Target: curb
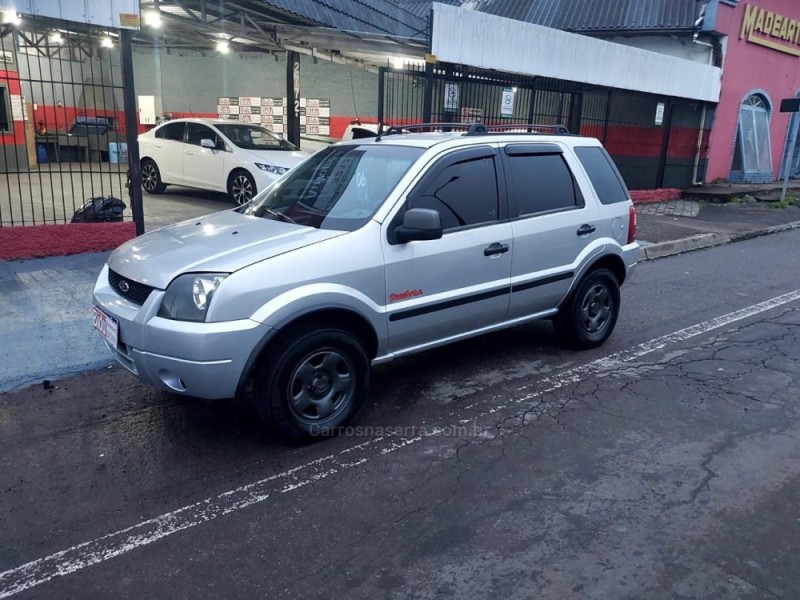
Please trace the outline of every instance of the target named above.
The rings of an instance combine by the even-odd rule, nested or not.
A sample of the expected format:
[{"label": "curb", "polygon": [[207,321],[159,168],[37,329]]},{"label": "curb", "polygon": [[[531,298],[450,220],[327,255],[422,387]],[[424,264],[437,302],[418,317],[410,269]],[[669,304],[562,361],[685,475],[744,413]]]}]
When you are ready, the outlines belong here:
[{"label": "curb", "polygon": [[800,221],[795,221],[762,229],[727,234],[721,233],[714,233],[700,234],[690,237],[653,244],[640,249],[640,261],[652,260],[725,244],[743,241],[771,234],[800,228]]}]

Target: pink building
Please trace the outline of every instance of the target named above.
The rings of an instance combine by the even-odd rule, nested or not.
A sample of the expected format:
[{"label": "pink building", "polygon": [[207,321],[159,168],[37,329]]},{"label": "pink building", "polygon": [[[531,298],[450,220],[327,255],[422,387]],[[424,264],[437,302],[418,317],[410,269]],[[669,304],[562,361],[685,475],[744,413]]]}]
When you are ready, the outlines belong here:
[{"label": "pink building", "polygon": [[723,36],[724,57],[720,100],[717,106],[709,141],[708,164],[705,178],[707,182],[718,180],[737,182],[768,182],[783,176],[783,165],[786,154],[790,153],[790,177],[800,177],[800,136],[795,135],[796,113],[779,113],[781,99],[800,97],[800,0],[753,0],[735,2],[731,0],[712,0],[706,8],[703,29]]}]

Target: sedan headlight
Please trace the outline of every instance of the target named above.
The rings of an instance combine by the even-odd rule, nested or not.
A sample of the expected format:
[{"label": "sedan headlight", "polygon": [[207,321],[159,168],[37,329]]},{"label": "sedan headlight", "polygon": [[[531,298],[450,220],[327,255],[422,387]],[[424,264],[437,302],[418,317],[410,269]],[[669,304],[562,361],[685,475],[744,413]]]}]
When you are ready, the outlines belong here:
[{"label": "sedan headlight", "polygon": [[214,293],[228,274],[218,273],[207,273],[205,274],[185,274],[174,279],[167,289],[158,312],[158,316],[175,320],[204,322],[208,308]]},{"label": "sedan headlight", "polygon": [[290,169],[284,167],[280,167],[268,164],[255,162],[255,166],[261,170],[275,175],[281,175]]}]

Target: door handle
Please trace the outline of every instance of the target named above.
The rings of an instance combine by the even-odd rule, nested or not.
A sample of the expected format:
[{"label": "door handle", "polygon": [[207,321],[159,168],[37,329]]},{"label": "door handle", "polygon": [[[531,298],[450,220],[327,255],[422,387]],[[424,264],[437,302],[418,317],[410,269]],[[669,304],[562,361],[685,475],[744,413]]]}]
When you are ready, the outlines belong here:
[{"label": "door handle", "polygon": [[502,254],[509,251],[509,246],[506,244],[494,243],[484,249],[484,256],[490,256]]},{"label": "door handle", "polygon": [[185,150],[185,154],[188,155],[194,155],[194,152],[186,151]]},{"label": "door handle", "polygon": [[585,225],[580,226],[578,230],[577,231],[577,235],[580,236],[587,235],[592,233],[595,232],[596,228],[592,225],[588,224],[583,224]]},{"label": "door handle", "polygon": [[160,144],[155,144],[153,145],[157,148],[161,148],[164,147]]}]

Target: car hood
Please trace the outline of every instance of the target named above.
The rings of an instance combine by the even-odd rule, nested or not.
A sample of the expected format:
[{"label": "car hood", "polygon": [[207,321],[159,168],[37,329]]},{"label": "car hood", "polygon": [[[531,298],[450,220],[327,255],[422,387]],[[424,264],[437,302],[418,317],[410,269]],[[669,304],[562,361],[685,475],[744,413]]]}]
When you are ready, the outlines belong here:
[{"label": "car hood", "polygon": [[127,278],[164,290],[177,275],[189,272],[221,272],[230,273],[254,263],[344,234],[340,231],[322,230],[274,220],[244,215],[231,210],[183,222],[145,234],[122,245],[113,252],[108,261],[108,267]]},{"label": "car hood", "polygon": [[276,150],[245,150],[247,157],[254,162],[266,163],[275,166],[287,168],[292,168],[310,155],[302,151]]}]

